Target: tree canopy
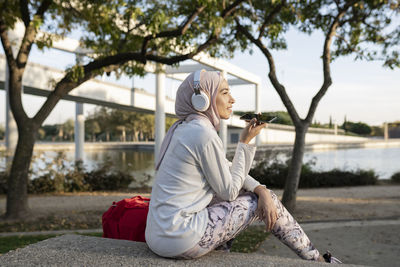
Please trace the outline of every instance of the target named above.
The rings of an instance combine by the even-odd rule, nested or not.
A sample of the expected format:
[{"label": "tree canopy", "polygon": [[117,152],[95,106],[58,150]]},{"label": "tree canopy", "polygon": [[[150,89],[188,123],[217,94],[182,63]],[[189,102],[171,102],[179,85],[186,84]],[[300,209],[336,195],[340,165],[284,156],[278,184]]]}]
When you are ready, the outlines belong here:
[{"label": "tree canopy", "polygon": [[[17,217],[27,211],[26,180],[34,144],[38,130],[60,99],[82,83],[104,72],[111,72],[143,75],[146,62],[173,65],[193,57],[204,50],[215,56],[230,56],[238,49],[252,49],[255,45],[268,59],[270,81],[281,98],[296,129],[296,142],[289,176],[299,176],[304,147],[305,134],[311,123],[319,102],[331,84],[330,62],[340,56],[354,55],[355,59],[382,60],[383,64],[391,68],[399,66],[399,45],[400,29],[396,20],[399,10],[399,0],[350,0],[342,1],[314,0],[254,0],[250,1],[186,0],[112,0],[108,1],[90,0],[73,1],[29,0],[0,0],[0,35],[10,72],[9,95],[11,109],[18,126],[19,138],[11,170],[10,189],[7,199],[7,214],[11,217]],[[304,119],[299,116],[284,87],[276,75],[276,66],[271,50],[286,49],[285,34],[292,26],[305,33],[320,31],[326,36],[322,48],[323,84],[312,99],[308,113]],[[78,33],[83,49],[78,52],[76,64],[67,70],[65,76],[57,82],[41,108],[32,118],[28,117],[22,105],[22,79],[32,46],[36,44],[40,48],[51,47],[55,40]],[[16,22],[23,22],[25,30],[20,44],[13,44],[7,33],[15,26]],[[296,188],[298,183],[291,182]]]},{"label": "tree canopy", "polygon": [[[243,3],[239,16],[235,17],[235,38],[231,39],[231,44],[244,50],[254,46],[261,50],[268,62],[269,69],[268,76],[270,81],[286,108],[295,127],[296,133],[292,156],[282,200],[284,204],[290,211],[294,211],[296,203],[296,196],[305,148],[305,138],[314,116],[319,103],[332,83],[330,64],[335,58],[351,55],[356,59],[375,60],[381,60],[384,66],[391,68],[399,67],[400,60],[398,50],[400,43],[398,22],[400,11],[400,0],[369,0],[359,1],[355,0],[339,1],[318,0],[314,1],[302,0],[298,1],[274,0],[255,0],[250,2]],[[321,58],[322,64],[323,82],[311,101],[307,114],[304,119],[300,117],[284,86],[277,75],[277,65],[272,51],[287,48],[285,34],[292,26],[303,33],[310,34],[317,31],[323,33],[324,39],[321,45],[322,51]]]},{"label": "tree canopy", "polygon": [[[36,0],[0,0],[0,36],[9,69],[9,100],[12,112],[17,124],[19,137],[11,168],[7,198],[7,218],[21,217],[28,212],[27,191],[28,172],[34,145],[40,127],[61,98],[86,81],[106,72],[111,72],[143,75],[146,62],[172,65],[191,58],[205,50],[215,51],[226,33],[222,28],[233,21],[232,16],[244,0],[229,1],[201,0],[195,3],[188,0],[148,0],[144,1],[122,0],[99,1],[95,0],[68,1]],[[54,41],[73,34],[79,34],[82,46],[77,52],[76,64],[65,71],[64,77],[54,83],[54,87],[37,113],[31,119],[27,114],[22,104],[22,80],[32,47],[35,43],[40,48],[52,47]],[[24,25],[22,40],[12,41],[8,33],[15,27],[17,22]]]}]

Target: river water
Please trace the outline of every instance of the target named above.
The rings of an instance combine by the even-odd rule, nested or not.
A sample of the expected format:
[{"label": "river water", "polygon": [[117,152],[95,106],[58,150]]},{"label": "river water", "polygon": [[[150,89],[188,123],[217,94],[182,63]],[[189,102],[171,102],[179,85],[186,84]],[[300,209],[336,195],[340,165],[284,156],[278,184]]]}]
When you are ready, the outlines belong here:
[{"label": "river water", "polygon": [[[313,162],[313,168],[319,170],[330,170],[334,168],[345,170],[368,169],[372,169],[378,174],[380,179],[388,179],[394,173],[400,171],[400,147],[394,147],[392,148],[364,148],[335,150],[317,151],[309,151],[305,153],[304,162]],[[93,151],[86,151],[84,158],[84,165],[86,169],[90,170],[97,167],[103,162],[108,161],[113,169],[127,171],[133,175],[140,184],[151,184],[154,173],[154,153],[150,151],[124,150],[114,150],[100,151],[97,150]],[[41,173],[46,167],[51,165],[58,153],[53,151],[48,151],[44,152],[35,152],[35,154],[32,166],[33,173]],[[67,168],[72,165],[74,158],[74,151],[66,151],[64,154],[64,163]],[[4,153],[0,155],[0,165],[2,169],[5,166]],[[283,154],[274,154],[270,159],[277,156],[283,159],[287,156]],[[51,168],[60,168],[60,161],[56,164]]]},{"label": "river water", "polygon": [[391,148],[363,148],[347,149],[320,151],[306,152],[304,160],[307,161],[315,159],[315,168],[319,170],[329,170],[335,168],[345,170],[368,169],[374,170],[378,175],[380,179],[389,179],[393,173],[400,171],[400,147],[393,147]]}]

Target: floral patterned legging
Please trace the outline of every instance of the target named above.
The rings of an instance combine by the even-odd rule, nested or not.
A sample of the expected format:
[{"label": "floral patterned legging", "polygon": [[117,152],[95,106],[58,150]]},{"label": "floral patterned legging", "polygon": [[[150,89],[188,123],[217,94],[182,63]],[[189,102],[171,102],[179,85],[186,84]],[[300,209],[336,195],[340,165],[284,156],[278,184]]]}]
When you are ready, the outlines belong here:
[{"label": "floral patterned legging", "polygon": [[[246,192],[239,195],[236,200],[230,202],[224,201],[212,204],[207,207],[209,215],[209,221],[202,239],[192,248],[175,258],[183,259],[191,259],[199,257],[215,249],[229,250],[233,239],[236,235],[249,226],[253,222],[259,219],[256,213],[258,199],[255,193]],[[281,203],[276,195],[270,190],[272,198],[277,208],[278,218],[271,232],[280,240],[291,249],[300,257],[307,260],[318,260],[320,254],[317,249],[313,246],[306,234],[297,222]]]}]

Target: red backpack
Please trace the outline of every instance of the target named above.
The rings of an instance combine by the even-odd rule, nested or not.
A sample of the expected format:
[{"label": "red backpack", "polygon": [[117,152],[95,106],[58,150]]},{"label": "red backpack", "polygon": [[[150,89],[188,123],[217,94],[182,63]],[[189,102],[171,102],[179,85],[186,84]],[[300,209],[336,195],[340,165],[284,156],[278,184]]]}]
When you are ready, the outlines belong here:
[{"label": "red backpack", "polygon": [[117,239],[131,240],[134,241],[145,242],[145,230],[150,198],[146,198],[141,196],[136,196],[132,198],[127,198],[115,203],[104,213],[102,217],[103,237]]}]

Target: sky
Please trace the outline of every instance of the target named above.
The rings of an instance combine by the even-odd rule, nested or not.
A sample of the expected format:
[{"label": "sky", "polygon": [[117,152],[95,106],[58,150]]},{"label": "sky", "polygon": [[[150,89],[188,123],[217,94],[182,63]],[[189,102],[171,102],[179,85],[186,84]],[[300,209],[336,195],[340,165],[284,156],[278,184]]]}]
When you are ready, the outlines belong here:
[{"label": "sky", "polygon": [[[334,61],[331,65],[331,74],[333,83],[319,104],[313,120],[323,123],[328,123],[330,118],[341,126],[345,117],[349,121],[360,121],[373,125],[381,125],[385,122],[400,120],[400,69],[392,70],[383,67],[381,62],[354,61],[352,57],[342,57]],[[322,53],[323,37],[321,33],[315,33],[310,36],[292,30],[287,34],[288,49],[279,52],[273,51],[278,77],[286,89],[300,116],[305,117],[312,99],[322,84],[323,80],[322,63],[320,57]],[[261,111],[269,111],[286,110],[279,97],[269,81],[268,76],[268,62],[258,48],[254,48],[253,54],[236,52],[233,58],[226,60],[262,78],[261,96]],[[30,56],[30,61],[62,69],[73,64],[75,59],[73,55],[55,50],[38,51],[35,47]],[[255,110],[254,87],[238,86],[231,86],[231,92],[236,101],[233,110]],[[43,124],[61,123],[75,116],[75,106],[73,102],[61,101]],[[23,95],[24,108],[29,116],[33,116],[45,99],[41,97]],[[155,93],[155,79],[153,73],[142,78],[134,76],[133,81],[135,87],[142,88],[151,93]],[[180,82],[167,79],[166,86],[166,92],[168,96],[174,97]],[[132,84],[132,79],[126,77],[115,82],[129,86]],[[0,89],[0,106],[5,107],[5,91]],[[0,124],[5,124],[5,108],[0,108]],[[86,114],[94,111],[95,106],[86,103],[84,109]]]}]

